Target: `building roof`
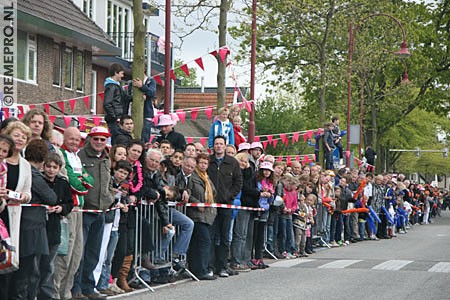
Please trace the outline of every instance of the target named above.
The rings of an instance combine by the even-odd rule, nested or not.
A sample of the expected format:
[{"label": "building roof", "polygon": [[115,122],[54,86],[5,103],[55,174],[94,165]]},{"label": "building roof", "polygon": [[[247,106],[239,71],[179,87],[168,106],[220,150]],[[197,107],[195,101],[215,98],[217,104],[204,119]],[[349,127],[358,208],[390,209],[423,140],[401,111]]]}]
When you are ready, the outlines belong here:
[{"label": "building roof", "polygon": [[120,55],[120,49],[115,46],[111,38],[97,25],[87,16],[70,0],[18,0],[18,22],[19,28],[22,26],[26,28],[27,23],[40,31],[36,33],[60,36],[64,38],[69,38],[85,44],[92,45],[92,50],[94,55],[98,54],[107,55]]}]

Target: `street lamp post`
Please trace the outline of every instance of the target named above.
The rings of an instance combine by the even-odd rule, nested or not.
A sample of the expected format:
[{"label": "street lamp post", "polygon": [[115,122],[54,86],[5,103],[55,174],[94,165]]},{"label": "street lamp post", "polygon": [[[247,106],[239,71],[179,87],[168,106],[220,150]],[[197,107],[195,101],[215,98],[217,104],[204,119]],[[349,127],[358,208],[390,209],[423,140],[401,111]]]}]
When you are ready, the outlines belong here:
[{"label": "street lamp post", "polygon": [[[394,21],[401,29],[402,37],[401,49],[393,53],[403,59],[409,56],[410,54],[407,47],[406,36],[404,28],[400,21],[396,18],[388,14],[382,13],[375,13],[368,16],[364,18],[354,27],[353,20],[350,21],[349,30],[349,40],[348,59],[348,63],[347,94],[347,126],[346,163],[347,167],[351,166],[349,157],[350,153],[350,135],[351,131],[350,127],[351,117],[351,93],[352,89],[351,85],[352,67],[352,63],[354,48],[354,31],[357,31],[368,19],[376,17],[387,17]],[[361,150],[362,140],[361,142],[362,134],[362,127],[360,127],[360,133],[359,156]],[[408,80],[408,76],[405,67],[405,72],[403,76],[404,81]],[[362,114],[360,109],[360,118],[362,118]],[[362,126],[362,122],[360,122],[360,126]]]},{"label": "street lamp post", "polygon": [[171,0],[166,0],[166,5],[165,10],[166,8],[165,19],[165,73],[164,71],[165,76],[164,87],[165,91],[164,108],[164,114],[169,114],[170,112],[171,83],[170,71],[171,67],[171,31]]},{"label": "street lamp post", "polygon": [[257,0],[252,0],[252,21],[251,44],[251,68],[250,91],[250,100],[252,100],[251,105],[251,109],[249,117],[248,136],[249,143],[254,142],[255,132],[255,80],[256,58],[256,33],[257,29],[256,20],[257,4]]}]

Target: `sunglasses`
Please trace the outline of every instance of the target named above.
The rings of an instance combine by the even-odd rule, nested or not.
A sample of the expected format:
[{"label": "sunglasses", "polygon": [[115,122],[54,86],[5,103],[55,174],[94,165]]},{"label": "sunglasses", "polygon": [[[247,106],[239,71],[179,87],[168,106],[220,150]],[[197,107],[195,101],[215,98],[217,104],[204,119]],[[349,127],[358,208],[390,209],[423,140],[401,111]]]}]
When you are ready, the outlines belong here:
[{"label": "sunglasses", "polygon": [[96,137],[91,138],[95,141],[99,141],[104,142],[107,140],[106,138]]}]

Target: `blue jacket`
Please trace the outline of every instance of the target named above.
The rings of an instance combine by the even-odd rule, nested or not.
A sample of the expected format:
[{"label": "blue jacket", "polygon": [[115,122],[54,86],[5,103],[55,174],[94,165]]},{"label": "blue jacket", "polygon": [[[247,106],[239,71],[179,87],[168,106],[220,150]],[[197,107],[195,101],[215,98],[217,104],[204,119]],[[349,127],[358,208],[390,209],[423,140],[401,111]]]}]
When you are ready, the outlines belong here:
[{"label": "blue jacket", "polygon": [[229,144],[234,145],[234,131],[232,123],[228,121],[225,127],[222,126],[223,123],[218,119],[212,123],[209,134],[208,147],[211,148],[213,147],[213,141],[215,137],[220,135],[221,136],[225,137],[227,146]]}]

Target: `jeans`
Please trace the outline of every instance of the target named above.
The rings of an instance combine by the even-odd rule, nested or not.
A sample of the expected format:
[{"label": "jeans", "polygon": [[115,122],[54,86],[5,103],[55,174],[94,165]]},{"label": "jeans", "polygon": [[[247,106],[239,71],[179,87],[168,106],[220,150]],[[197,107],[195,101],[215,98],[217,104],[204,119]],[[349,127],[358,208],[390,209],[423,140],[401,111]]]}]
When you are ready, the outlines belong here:
[{"label": "jeans", "polygon": [[141,135],[141,140],[143,143],[147,143],[150,141],[151,135],[151,130],[153,126],[153,122],[148,120],[146,119],[148,118],[144,118],[143,123],[143,125]]},{"label": "jeans", "polygon": [[231,217],[232,211],[229,209],[218,210],[218,213],[214,222],[212,232],[213,241],[212,245],[213,249],[215,255],[213,255],[210,262],[210,266],[215,268],[216,272],[226,269],[227,263],[227,259],[229,255],[230,247],[229,233],[231,222]]},{"label": "jeans", "polygon": [[270,252],[274,253],[277,248],[277,242],[278,224],[279,220],[278,222],[279,215],[277,210],[274,211],[270,210],[269,213],[269,218],[267,224],[267,248]]},{"label": "jeans", "polygon": [[83,220],[84,252],[77,272],[75,275],[72,291],[73,294],[81,293],[85,295],[92,294],[95,292],[95,281],[93,273],[99,259],[105,220],[105,213],[83,213]]},{"label": "jeans", "polygon": [[295,252],[295,242],[294,237],[292,219],[290,215],[290,218],[280,217],[279,220],[279,231],[278,233],[279,237],[279,242],[278,244],[280,253],[281,252]]},{"label": "jeans", "polygon": [[199,276],[205,276],[208,272],[208,266],[210,258],[211,240],[211,225],[204,223],[199,222],[195,222],[193,231],[192,238],[189,248],[188,255],[188,261],[190,269],[194,275]]},{"label": "jeans", "polygon": [[178,226],[179,226],[179,234],[174,245],[173,250],[173,254],[178,255],[186,255],[194,228],[194,222],[188,217],[175,209],[171,209],[172,217],[172,224]]},{"label": "jeans", "polygon": [[166,235],[162,237],[160,247],[161,248],[157,249],[157,253],[156,255],[159,259],[164,260],[166,259],[166,252],[168,249],[171,241],[175,235],[175,230],[170,230],[165,234]]},{"label": "jeans", "polygon": [[325,162],[326,170],[332,170],[334,169],[333,158],[333,150],[335,149],[331,149],[331,151],[328,151],[325,146]]},{"label": "jeans", "polygon": [[98,290],[104,290],[108,288],[108,283],[111,273],[112,258],[114,254],[119,237],[119,233],[118,230],[112,230],[111,233],[107,248],[105,259],[103,263],[102,271],[100,277],[97,287]]},{"label": "jeans", "polygon": [[236,264],[241,264],[245,263],[244,258],[245,244],[247,236],[249,219],[250,221],[251,212],[249,211],[241,210],[234,220],[233,233],[233,237],[231,243],[231,263]]},{"label": "jeans", "polygon": [[350,216],[348,215],[343,215],[344,234],[344,240],[346,241],[350,241],[351,239],[351,233],[350,220]]},{"label": "jeans", "polygon": [[364,219],[359,219],[358,222],[358,227],[360,238],[363,239],[365,238],[365,230],[366,220]]},{"label": "jeans", "polygon": [[107,125],[111,135],[111,145],[114,145],[115,143],[115,139],[119,134],[120,127],[116,121],[112,122],[108,122]]},{"label": "jeans", "polygon": [[327,243],[331,242],[330,241],[330,232],[331,220],[331,216],[328,211],[325,207],[322,207],[322,216],[321,214],[322,221],[322,225],[321,230],[323,233],[323,240]]},{"label": "jeans", "polygon": [[40,268],[40,275],[39,293],[37,299],[40,300],[44,300],[49,299],[54,297],[53,293],[54,281],[55,262],[59,245],[60,244],[54,245],[49,245],[49,255],[45,255],[41,257],[40,265],[39,270]]},{"label": "jeans", "polygon": [[336,213],[331,216],[331,223],[330,238],[330,242],[335,241],[337,242],[341,240],[342,236],[342,216],[339,212],[339,214],[337,214]]}]

